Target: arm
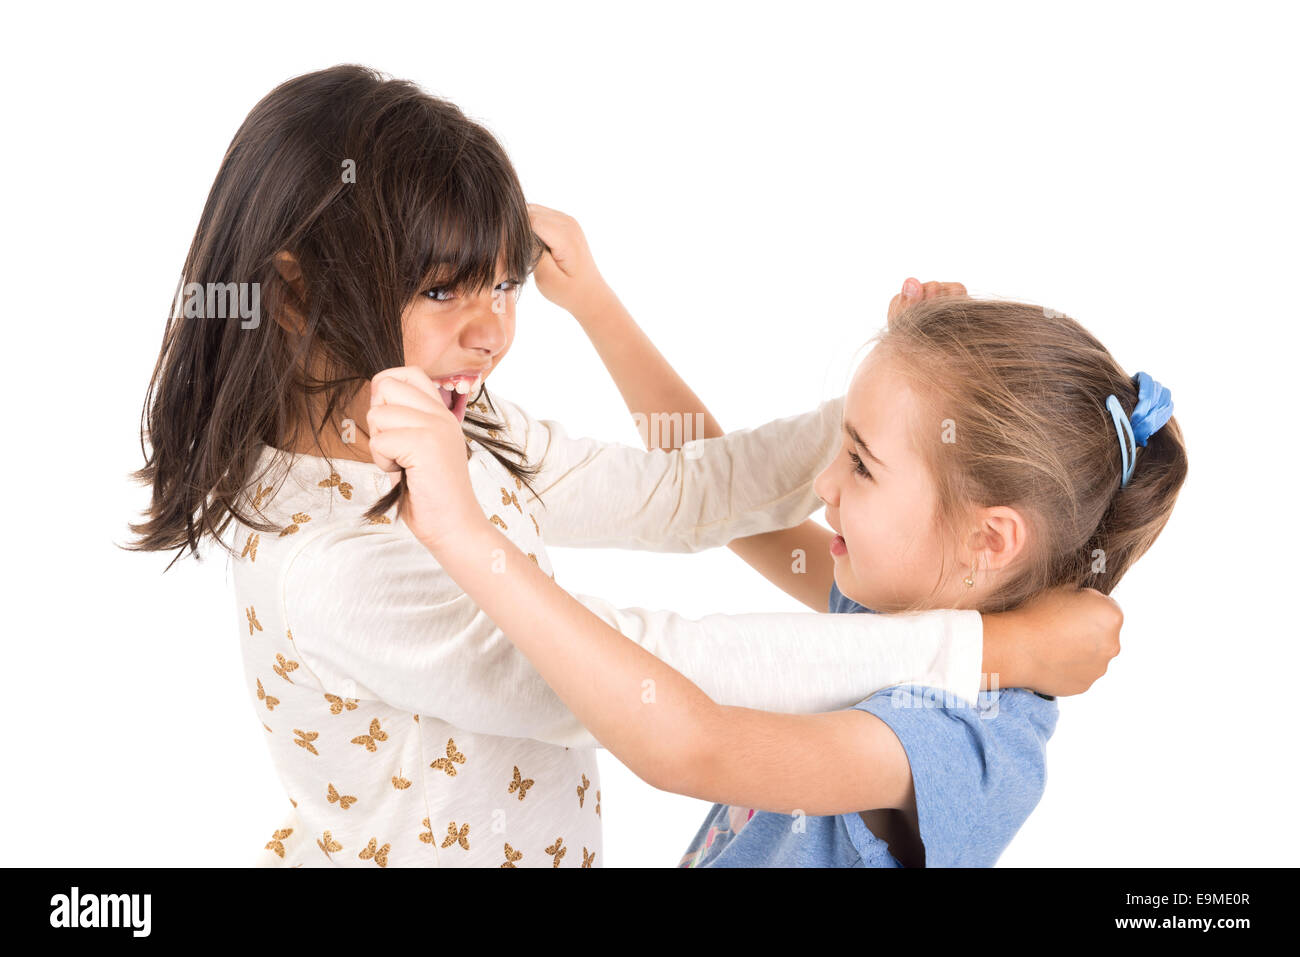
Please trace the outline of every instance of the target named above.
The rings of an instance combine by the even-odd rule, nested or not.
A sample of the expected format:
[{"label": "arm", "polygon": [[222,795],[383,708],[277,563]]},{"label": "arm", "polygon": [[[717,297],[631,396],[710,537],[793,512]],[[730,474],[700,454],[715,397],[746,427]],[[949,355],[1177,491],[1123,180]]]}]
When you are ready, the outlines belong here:
[{"label": "arm", "polygon": [[812,411],[780,419],[761,426],[691,443],[688,447],[671,451],[642,449],[588,438],[571,438],[557,421],[535,419],[509,400],[492,398],[530,463],[541,469],[532,484],[535,494],[520,492],[520,502],[535,514],[549,544],[576,547],[618,547],[658,551],[691,552],[724,545],[735,538],[798,525],[820,505],[812,481],[836,452],[844,398],[829,399]]},{"label": "arm", "polygon": [[[476,521],[430,543],[430,550],[463,588],[504,631],[596,739],[652,786],[709,800],[820,814],[899,806],[911,798],[908,762],[895,735],[879,719],[853,711],[811,715],[783,714],[717,704],[702,688],[634,642],[626,639],[557,585],[489,522]],[[784,674],[798,659],[769,661],[759,679],[783,688],[793,676]],[[741,671],[751,667],[752,650],[736,659],[716,662],[718,671]],[[828,621],[876,618],[868,616],[800,614],[785,617]],[[700,643],[701,650],[714,646],[712,638]]]},{"label": "arm", "polygon": [[[286,618],[302,661],[328,692],[379,700],[477,732],[530,738],[568,747],[596,747],[600,742],[507,637],[494,613],[463,589],[402,523],[327,530],[305,540],[287,570],[283,587]],[[805,713],[849,707],[876,689],[911,680],[943,688],[956,697],[972,699],[979,684],[982,649],[980,619],[975,612],[944,611],[918,616],[779,614],[709,615],[694,621],[669,612],[619,608],[595,596],[570,597],[552,583],[544,549],[535,564],[502,535],[508,549],[504,576],[490,569],[501,566],[496,555],[480,552],[490,586],[508,601],[516,572],[532,570],[581,612],[580,623],[597,624],[621,643],[687,677],[717,702],[746,708]]]},{"label": "arm", "polygon": [[[569,310],[587,335],[623,397],[628,409],[641,425],[642,439],[649,449],[679,449],[689,440],[721,437],[725,433],[703,403],[651,341],[599,274],[579,225],[571,218],[540,206],[530,206],[534,229],[550,248],[537,267],[536,280],[543,295]],[[767,579],[814,610],[824,612],[833,577],[833,562],[828,551],[833,534],[815,521],[805,521],[795,529],[773,524],[778,531],[736,537],[725,544]],[[839,422],[821,436],[827,450],[838,446]],[[751,466],[779,479],[764,455],[752,460]],[[794,476],[811,482],[826,461],[820,461],[813,469]],[[812,500],[809,513],[821,503]]]}]

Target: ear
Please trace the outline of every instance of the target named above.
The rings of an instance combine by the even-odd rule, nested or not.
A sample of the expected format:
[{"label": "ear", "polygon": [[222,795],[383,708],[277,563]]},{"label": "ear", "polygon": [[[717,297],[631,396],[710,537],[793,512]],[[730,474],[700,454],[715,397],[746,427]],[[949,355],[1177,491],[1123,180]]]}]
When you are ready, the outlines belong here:
[{"label": "ear", "polygon": [[979,510],[978,525],[972,541],[972,550],[981,556],[981,565],[988,570],[998,570],[1007,567],[1025,550],[1029,525],[1016,509],[1005,506],[995,506]]},{"label": "ear", "polygon": [[[305,287],[300,266],[295,257],[287,251],[281,250],[273,256],[273,264],[281,278],[292,288],[300,302],[305,298]],[[298,311],[287,305],[283,308],[283,314],[278,314],[274,317],[281,327],[291,334],[301,334],[305,325],[304,319]]]}]

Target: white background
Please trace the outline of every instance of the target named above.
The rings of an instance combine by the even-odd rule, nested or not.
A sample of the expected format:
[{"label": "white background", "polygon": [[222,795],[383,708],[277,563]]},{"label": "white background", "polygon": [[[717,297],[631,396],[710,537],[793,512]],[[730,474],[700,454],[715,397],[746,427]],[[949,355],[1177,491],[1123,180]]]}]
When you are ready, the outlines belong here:
[{"label": "white background", "polygon": [[[975,295],[1016,297],[1068,312],[1096,333],[1129,371],[1146,370],[1171,388],[1189,446],[1190,476],[1168,530],[1116,591],[1126,614],[1122,654],[1089,694],[1062,700],[1044,799],[1000,861],[1002,865],[1284,865],[1296,860],[1294,704],[1297,629],[1288,604],[1297,591],[1293,356],[1297,342],[1296,19],[1284,5],[1116,4],[645,4],[223,4],[209,10],[112,4],[8,11],[4,41],[5,406],[11,419],[0,474],[6,518],[2,712],[6,757],[0,793],[0,863],[56,865],[238,865],[253,859],[286,806],[241,676],[232,586],[222,552],[200,563],[118,550],[147,496],[126,479],[140,464],[139,413],[184,255],[226,145],[252,104],[284,78],[341,62],[363,62],[449,98],[500,136],[531,200],[572,212],[585,227],[603,273],[725,428],[753,427],[843,392],[857,356],[904,277],[963,281]],[[569,431],[637,445],[631,419],[579,328],[528,287],[519,305],[517,342],[492,387]],[[725,551],[683,556],[554,550],[559,583],[624,604],[704,613],[804,610]],[[605,865],[673,866],[707,805],[651,790],[602,753]]]}]

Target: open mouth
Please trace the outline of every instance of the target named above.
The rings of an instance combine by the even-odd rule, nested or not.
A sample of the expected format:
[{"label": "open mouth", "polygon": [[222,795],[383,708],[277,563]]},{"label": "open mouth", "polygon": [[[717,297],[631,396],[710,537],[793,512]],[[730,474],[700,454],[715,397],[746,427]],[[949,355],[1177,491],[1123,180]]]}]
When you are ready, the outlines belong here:
[{"label": "open mouth", "polygon": [[440,395],[447,407],[459,421],[463,422],[471,394],[476,394],[482,383],[484,377],[480,374],[475,376],[458,375],[444,380],[434,380],[434,384],[438,387]]}]

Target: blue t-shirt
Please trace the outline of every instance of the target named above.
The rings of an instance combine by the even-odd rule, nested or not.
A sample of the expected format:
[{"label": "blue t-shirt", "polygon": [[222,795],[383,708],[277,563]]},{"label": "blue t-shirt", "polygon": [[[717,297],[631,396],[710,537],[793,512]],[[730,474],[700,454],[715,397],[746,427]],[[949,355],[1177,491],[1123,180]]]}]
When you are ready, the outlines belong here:
[{"label": "blue t-shirt", "polygon": [[[991,867],[1041,798],[1045,782],[1045,748],[1058,720],[1057,701],[1019,687],[980,693],[975,708],[939,689],[915,685],[901,685],[881,690],[853,707],[878,716],[893,729],[907,753],[912,773],[920,832],[927,867]],[[829,816],[797,816],[715,804],[679,863],[679,867],[902,867],[856,812]],[[833,613],[871,612],[843,595],[833,584],[827,609]]]}]

